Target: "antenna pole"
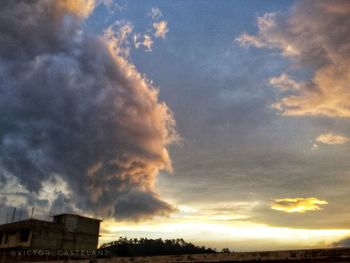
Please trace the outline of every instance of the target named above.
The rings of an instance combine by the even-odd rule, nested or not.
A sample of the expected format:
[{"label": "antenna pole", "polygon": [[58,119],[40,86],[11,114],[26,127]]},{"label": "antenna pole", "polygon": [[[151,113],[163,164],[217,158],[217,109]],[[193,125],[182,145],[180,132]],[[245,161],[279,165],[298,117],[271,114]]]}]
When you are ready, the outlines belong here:
[{"label": "antenna pole", "polygon": [[31,213],[31,217],[30,217],[32,220],[34,213],[34,211],[35,207],[33,207]]},{"label": "antenna pole", "polygon": [[14,208],[12,218],[11,223],[14,222],[16,212],[16,208]]}]

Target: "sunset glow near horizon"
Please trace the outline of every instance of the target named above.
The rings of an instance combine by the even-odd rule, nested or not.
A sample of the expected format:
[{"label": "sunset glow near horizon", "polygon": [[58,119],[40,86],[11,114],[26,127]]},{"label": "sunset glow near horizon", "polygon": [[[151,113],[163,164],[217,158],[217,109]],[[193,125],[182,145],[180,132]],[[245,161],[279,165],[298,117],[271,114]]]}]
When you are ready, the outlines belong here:
[{"label": "sunset glow near horizon", "polygon": [[350,235],[350,230],[346,229],[308,229],[281,227],[275,227],[247,221],[231,220],[227,217],[211,216],[197,218],[197,216],[191,217],[179,215],[175,215],[170,218],[164,219],[160,219],[146,220],[146,222],[131,223],[120,223],[107,221],[103,223],[102,237],[100,239],[100,244],[107,243],[116,240],[120,237],[133,238],[173,239],[182,238],[195,244],[213,247],[219,250],[226,248],[235,251],[252,251],[298,249],[325,248],[333,247],[336,242]]},{"label": "sunset glow near horizon", "polygon": [[350,1],[244,0],[233,1],[187,0],[152,0],[148,1],[126,0],[35,0],[30,3],[20,0],[16,3],[7,0],[0,15],[0,112],[0,212],[5,215],[14,207],[24,210],[34,206],[37,218],[46,218],[49,214],[65,212],[82,214],[103,219],[99,244],[110,242],[120,237],[173,239],[182,238],[195,244],[238,251],[273,250],[350,246],[350,163],[348,158],[350,149]]}]

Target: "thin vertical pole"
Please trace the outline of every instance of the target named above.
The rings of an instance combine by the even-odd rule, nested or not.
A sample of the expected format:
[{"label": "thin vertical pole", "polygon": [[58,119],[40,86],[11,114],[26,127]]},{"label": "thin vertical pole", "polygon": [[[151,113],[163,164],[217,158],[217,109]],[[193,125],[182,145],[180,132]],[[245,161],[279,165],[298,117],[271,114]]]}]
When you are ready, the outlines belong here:
[{"label": "thin vertical pole", "polygon": [[16,208],[14,208],[11,222],[13,222],[15,218],[16,210]]}]

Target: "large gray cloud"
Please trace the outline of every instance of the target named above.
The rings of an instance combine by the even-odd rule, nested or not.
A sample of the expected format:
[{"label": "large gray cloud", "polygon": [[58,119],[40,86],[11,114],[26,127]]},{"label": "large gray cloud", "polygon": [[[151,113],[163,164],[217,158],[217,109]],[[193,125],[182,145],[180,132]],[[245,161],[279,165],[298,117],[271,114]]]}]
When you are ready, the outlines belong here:
[{"label": "large gray cloud", "polygon": [[171,162],[166,147],[176,136],[173,117],[166,105],[158,101],[157,91],[120,52],[118,37],[110,30],[106,38],[84,34],[81,24],[84,18],[90,14],[94,6],[94,1],[90,0],[68,1],[64,0],[57,1],[51,0],[14,1],[6,0],[2,3],[0,18],[0,156],[1,171],[9,176],[16,177],[21,184],[34,196],[42,191],[43,183],[55,177],[61,178],[68,186],[68,193],[58,192],[55,206],[63,200],[71,200],[76,208],[102,216],[111,216],[124,219],[137,219],[171,212],[174,208],[160,198],[153,186],[159,170],[171,170]]}]

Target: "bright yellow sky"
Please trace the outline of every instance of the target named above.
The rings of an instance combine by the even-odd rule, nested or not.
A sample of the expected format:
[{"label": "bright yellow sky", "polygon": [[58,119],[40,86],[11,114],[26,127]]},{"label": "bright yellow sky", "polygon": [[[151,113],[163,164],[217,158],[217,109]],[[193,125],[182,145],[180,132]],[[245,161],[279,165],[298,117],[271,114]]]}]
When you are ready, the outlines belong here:
[{"label": "bright yellow sky", "polygon": [[158,218],[139,223],[104,221],[102,225],[100,244],[118,239],[121,236],[132,238],[144,237],[169,239],[174,238],[182,238],[200,245],[210,246],[219,249],[226,247],[236,251],[271,250],[301,248],[305,248],[326,247],[350,234],[350,229],[329,229],[325,230],[311,229],[296,229],[284,227],[273,227],[266,225],[252,222],[246,219],[241,215],[231,217],[226,214],[219,216],[218,214],[212,215],[205,211],[201,211],[193,207],[180,207],[179,212],[173,215],[169,218]]}]

